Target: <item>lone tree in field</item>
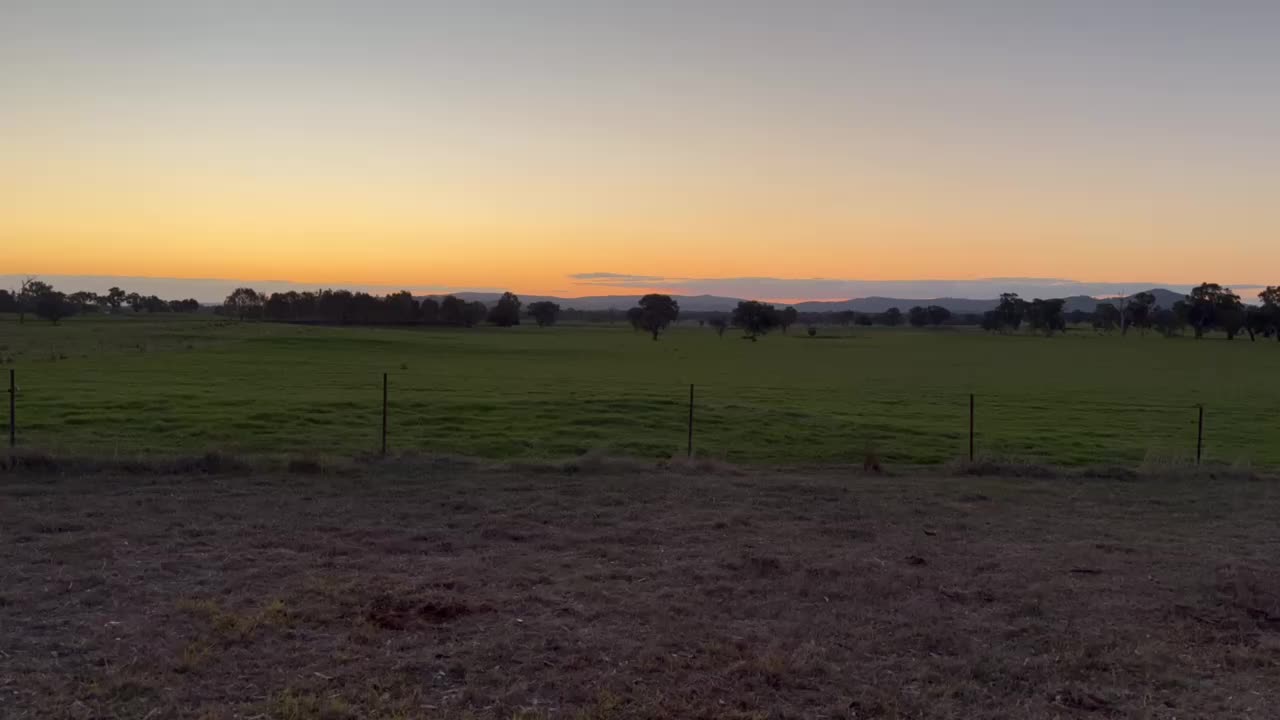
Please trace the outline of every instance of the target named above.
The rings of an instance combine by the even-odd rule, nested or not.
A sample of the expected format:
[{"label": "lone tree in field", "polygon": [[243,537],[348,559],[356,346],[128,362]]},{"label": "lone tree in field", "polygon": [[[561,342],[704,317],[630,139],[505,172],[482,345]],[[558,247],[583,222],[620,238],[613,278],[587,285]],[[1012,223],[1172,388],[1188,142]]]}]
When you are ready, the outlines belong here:
[{"label": "lone tree in field", "polygon": [[531,316],[539,327],[548,327],[555,324],[561,309],[559,304],[549,301],[540,301],[529,304],[527,311],[528,315]]},{"label": "lone tree in field", "polygon": [[878,316],[879,321],[883,324],[891,327],[895,327],[903,323],[903,314],[899,308],[895,307],[891,307],[883,313]]},{"label": "lone tree in field", "polygon": [[1092,326],[1097,330],[1106,332],[1110,332],[1116,329],[1121,323],[1121,312],[1112,302],[1103,302],[1096,305],[1092,318]]},{"label": "lone tree in field", "polygon": [[519,318],[521,303],[518,297],[510,292],[505,292],[488,313],[488,322],[501,327],[510,327],[519,324]]},{"label": "lone tree in field", "polygon": [[794,307],[788,306],[782,310],[779,316],[779,324],[784,334],[788,332],[789,327],[797,321],[798,317],[798,312]]},{"label": "lone tree in field", "polygon": [[725,317],[717,315],[708,320],[708,323],[721,339],[729,325],[728,321]]},{"label": "lone tree in field", "polygon": [[765,334],[774,327],[781,324],[780,315],[773,305],[754,301],[740,301],[732,314],[732,324],[743,329],[746,336],[754,341],[759,335]]},{"label": "lone tree in field", "polygon": [[[641,298],[637,307],[632,309],[640,311],[634,315],[633,325],[650,333],[654,341],[658,340],[659,334],[678,318],[679,308],[678,302],[666,294],[648,294]],[[629,310],[628,315],[629,319],[633,318],[633,313]]]},{"label": "lone tree in field", "polygon": [[34,301],[34,312],[39,317],[57,325],[61,319],[74,315],[76,309],[74,304],[69,301],[64,293],[49,288],[43,292]]}]

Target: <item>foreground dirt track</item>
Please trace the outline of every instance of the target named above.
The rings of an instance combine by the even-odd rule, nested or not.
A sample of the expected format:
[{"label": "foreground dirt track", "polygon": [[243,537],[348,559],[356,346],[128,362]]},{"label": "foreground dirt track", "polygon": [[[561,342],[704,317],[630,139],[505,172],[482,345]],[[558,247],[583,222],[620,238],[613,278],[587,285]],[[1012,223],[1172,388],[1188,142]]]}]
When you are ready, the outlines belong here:
[{"label": "foreground dirt track", "polygon": [[167,717],[784,718],[1272,718],[1280,716],[1280,583],[1273,560],[1280,555],[1280,493],[1271,482],[879,478],[836,473],[770,472],[712,476],[651,472],[565,474],[406,465],[343,474],[222,477],[0,476],[0,717]]}]

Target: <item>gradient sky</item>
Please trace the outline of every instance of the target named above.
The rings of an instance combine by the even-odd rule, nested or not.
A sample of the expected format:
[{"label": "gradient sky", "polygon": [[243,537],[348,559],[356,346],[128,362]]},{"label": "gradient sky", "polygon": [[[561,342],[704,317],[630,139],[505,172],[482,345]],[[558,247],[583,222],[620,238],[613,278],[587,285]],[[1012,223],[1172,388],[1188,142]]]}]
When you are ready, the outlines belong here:
[{"label": "gradient sky", "polygon": [[989,277],[1071,278],[1098,283],[1266,283],[1280,267],[1280,2],[747,2],[239,2],[0,1],[0,274],[105,275],[257,279],[431,289],[503,289],[566,296],[610,292],[593,274],[691,279],[667,288],[698,293],[723,278],[784,278],[787,299],[831,297],[836,281],[968,280]]}]

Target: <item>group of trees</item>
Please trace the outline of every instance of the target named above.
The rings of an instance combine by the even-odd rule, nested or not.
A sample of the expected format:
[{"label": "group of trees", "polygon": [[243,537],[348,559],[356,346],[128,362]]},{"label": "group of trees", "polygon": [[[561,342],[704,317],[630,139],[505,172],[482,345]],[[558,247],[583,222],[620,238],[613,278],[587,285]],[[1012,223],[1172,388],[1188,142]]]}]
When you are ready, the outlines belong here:
[{"label": "group of trees", "polygon": [[952,317],[952,313],[946,308],[934,305],[924,307],[916,306],[909,309],[907,315],[909,324],[915,327],[923,327],[927,325],[940,326]]},{"label": "group of trees", "polygon": [[48,283],[34,277],[27,277],[16,290],[0,290],[0,312],[19,314],[19,322],[24,322],[28,313],[56,324],[63,319],[78,314],[101,313],[120,313],[125,311],[154,313],[163,312],[191,313],[200,310],[200,303],[194,299],[174,300],[164,300],[154,295],[146,296],[113,287],[103,294],[86,291],[79,291],[68,294],[57,290]]},{"label": "group of trees", "polygon": [[[502,327],[518,325],[521,320],[522,303],[514,293],[506,292],[490,307],[481,302],[465,300],[454,295],[417,299],[409,291],[401,291],[383,296],[345,290],[293,291],[267,294],[250,288],[238,288],[228,295],[216,313],[239,319],[260,319],[272,321],[341,324],[420,324],[471,327],[485,322]],[[554,325],[561,311],[560,305],[552,302],[538,302],[530,305],[527,313],[540,326]]]},{"label": "group of trees", "polygon": [[1260,305],[1246,306],[1239,295],[1217,283],[1203,283],[1168,308],[1160,308],[1153,293],[1143,292],[1119,300],[1098,303],[1092,314],[1063,312],[1065,302],[1060,299],[1026,301],[1011,293],[1002,295],[997,308],[984,314],[981,325],[984,329],[1000,332],[1016,332],[1025,324],[1033,331],[1051,335],[1065,330],[1069,322],[1090,322],[1094,329],[1103,332],[1121,331],[1122,336],[1135,329],[1141,333],[1153,329],[1168,337],[1182,334],[1189,326],[1198,340],[1210,331],[1219,330],[1230,340],[1246,332],[1252,341],[1260,337],[1280,337],[1280,286],[1268,287],[1259,294]]}]

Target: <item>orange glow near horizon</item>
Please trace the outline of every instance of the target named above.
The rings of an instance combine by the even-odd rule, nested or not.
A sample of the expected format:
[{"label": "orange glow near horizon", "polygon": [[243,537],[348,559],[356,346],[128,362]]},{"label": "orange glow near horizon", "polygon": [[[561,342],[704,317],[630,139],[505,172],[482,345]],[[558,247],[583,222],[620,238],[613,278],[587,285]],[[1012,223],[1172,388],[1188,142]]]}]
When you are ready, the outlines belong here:
[{"label": "orange glow near horizon", "polygon": [[[1152,17],[1108,11],[1102,26],[1130,40],[1079,51],[1057,11],[1016,11],[975,25],[963,14],[836,8],[822,10],[744,9],[734,23],[695,7],[617,9],[626,19],[585,6],[566,13],[512,11],[507,23],[459,8],[442,17],[420,7],[377,16],[353,10],[258,15],[229,10],[212,24],[202,10],[142,2],[133,10],[26,8],[1,33],[0,87],[9,99],[0,126],[0,274],[107,275],[288,281],[315,285],[514,290],[526,294],[582,295],[645,291],[573,280],[573,273],[609,272],[670,278],[824,278],[873,281],[1038,277],[1100,282],[1267,282],[1252,273],[1280,268],[1280,163],[1272,121],[1280,117],[1280,101],[1253,90],[1277,54],[1262,17],[1205,35],[1199,13],[1171,9],[1156,19],[1169,37],[1195,37],[1198,55],[1147,33]],[[1227,64],[1233,74],[1204,75],[1205,63]]]}]

